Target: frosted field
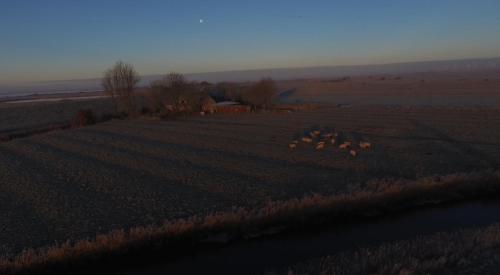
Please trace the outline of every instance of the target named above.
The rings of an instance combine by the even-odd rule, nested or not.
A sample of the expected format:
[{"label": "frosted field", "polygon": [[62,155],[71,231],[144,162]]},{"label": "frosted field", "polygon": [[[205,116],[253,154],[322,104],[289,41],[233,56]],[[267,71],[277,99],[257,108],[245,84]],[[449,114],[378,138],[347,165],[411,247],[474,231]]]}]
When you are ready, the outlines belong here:
[{"label": "frosted field", "polygon": [[[220,115],[161,121],[144,119],[117,120],[79,129],[61,131],[0,143],[0,218],[2,222],[0,233],[1,253],[15,253],[27,247],[38,247],[60,241],[94,236],[98,232],[160,222],[164,220],[228,209],[234,206],[258,206],[268,201],[300,197],[313,193],[331,194],[361,188],[368,181],[381,178],[417,178],[422,176],[498,168],[500,163],[500,110],[496,108],[462,108],[363,106],[353,106],[349,108],[324,107],[316,110],[291,113],[267,113],[230,116]],[[372,150],[360,152],[355,159],[347,152],[328,145],[324,150],[316,151],[311,145],[300,143],[296,150],[290,150],[287,145],[306,131],[315,127],[327,127],[349,134],[347,138],[367,140],[373,144]]]}]

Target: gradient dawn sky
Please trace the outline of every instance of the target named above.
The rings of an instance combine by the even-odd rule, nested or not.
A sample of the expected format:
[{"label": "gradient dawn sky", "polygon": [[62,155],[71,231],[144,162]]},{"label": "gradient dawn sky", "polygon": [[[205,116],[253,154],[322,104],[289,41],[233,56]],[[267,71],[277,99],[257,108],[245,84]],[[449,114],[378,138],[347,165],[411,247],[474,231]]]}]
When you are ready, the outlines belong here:
[{"label": "gradient dawn sky", "polygon": [[500,56],[500,0],[361,0],[345,1],[325,0],[247,1],[233,0],[229,1],[109,0],[18,0],[0,0],[0,83],[89,78],[99,77],[106,68],[120,59],[135,64],[137,70],[143,75],[165,73],[173,70],[185,73],[248,69],[332,65],[374,64],[413,61],[494,57]]}]

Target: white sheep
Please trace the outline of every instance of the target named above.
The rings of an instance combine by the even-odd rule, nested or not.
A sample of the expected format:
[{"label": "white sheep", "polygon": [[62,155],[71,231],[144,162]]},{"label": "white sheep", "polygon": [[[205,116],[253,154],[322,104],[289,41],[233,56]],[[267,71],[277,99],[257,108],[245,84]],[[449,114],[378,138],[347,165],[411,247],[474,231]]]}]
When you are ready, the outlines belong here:
[{"label": "white sheep", "polygon": [[347,149],[351,146],[351,142],[345,142],[338,147],[341,149]]},{"label": "white sheep", "polygon": [[371,147],[371,143],[369,142],[360,142],[359,145],[360,148],[363,149],[370,149]]},{"label": "white sheep", "polygon": [[316,146],[316,150],[319,150],[324,149],[325,145],[325,142],[318,142]]},{"label": "white sheep", "polygon": [[306,143],[311,143],[312,142],[312,138],[308,137],[304,137],[303,136],[302,141]]}]

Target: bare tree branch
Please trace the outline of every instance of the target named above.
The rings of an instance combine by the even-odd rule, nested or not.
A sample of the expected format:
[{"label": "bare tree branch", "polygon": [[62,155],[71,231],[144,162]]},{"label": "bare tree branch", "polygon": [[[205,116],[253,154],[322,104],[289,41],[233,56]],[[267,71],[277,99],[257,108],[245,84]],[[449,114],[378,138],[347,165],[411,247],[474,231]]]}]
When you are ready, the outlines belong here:
[{"label": "bare tree branch", "polygon": [[133,65],[118,61],[113,67],[105,71],[102,81],[102,85],[105,91],[111,98],[114,104],[115,112],[119,112],[120,104],[128,114],[135,112],[134,88],[140,80],[139,74],[134,69]]}]

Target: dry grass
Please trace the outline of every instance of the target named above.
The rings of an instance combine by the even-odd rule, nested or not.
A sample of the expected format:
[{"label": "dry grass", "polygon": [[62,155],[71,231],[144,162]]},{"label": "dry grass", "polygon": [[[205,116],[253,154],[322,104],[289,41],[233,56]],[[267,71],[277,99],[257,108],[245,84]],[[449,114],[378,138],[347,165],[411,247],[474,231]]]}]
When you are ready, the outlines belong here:
[{"label": "dry grass", "polygon": [[288,269],[284,274],[292,275],[309,274],[378,274],[382,275],[401,274],[498,274],[498,266],[500,266],[500,224],[495,224],[485,228],[464,230],[452,233],[441,233],[408,241],[404,241],[382,245],[378,247],[358,249],[354,251],[346,252],[296,265]]},{"label": "dry grass", "polygon": [[500,193],[500,171],[486,171],[473,173],[431,177],[410,182],[389,180],[371,182],[361,190],[343,195],[330,196],[314,195],[303,198],[284,201],[270,202],[265,206],[257,209],[245,208],[236,208],[231,211],[214,213],[206,216],[193,216],[189,218],[165,222],[161,225],[154,225],[134,228],[127,231],[121,230],[98,236],[91,240],[69,241],[63,244],[37,250],[29,249],[16,256],[0,258],[0,274],[40,271],[49,271],[53,268],[61,265],[86,263],[123,255],[130,252],[175,244],[195,244],[211,236],[223,233],[239,238],[255,234],[271,227],[289,227],[308,225],[316,225],[327,222],[347,220],[405,210],[424,205],[456,201],[468,198],[489,196]]}]

